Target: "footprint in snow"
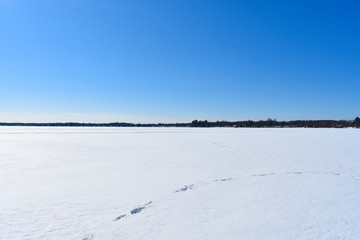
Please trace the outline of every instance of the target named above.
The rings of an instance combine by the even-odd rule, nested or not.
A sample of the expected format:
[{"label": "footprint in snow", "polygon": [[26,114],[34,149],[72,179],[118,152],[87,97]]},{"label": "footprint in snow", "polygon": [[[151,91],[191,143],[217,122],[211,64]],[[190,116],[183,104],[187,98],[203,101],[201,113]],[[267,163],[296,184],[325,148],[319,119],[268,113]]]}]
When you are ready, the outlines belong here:
[{"label": "footprint in snow", "polygon": [[153,202],[151,201],[142,206],[137,208],[135,208],[129,212],[132,214],[136,214],[139,213],[149,205]]},{"label": "footprint in snow", "polygon": [[95,238],[93,234],[88,234],[81,240],[93,240]]},{"label": "footprint in snow", "polygon": [[182,188],[179,189],[174,192],[175,193],[187,191],[189,189],[193,189],[191,188],[195,185],[191,184],[193,185],[186,185]]},{"label": "footprint in snow", "polygon": [[218,179],[213,181],[213,182],[217,182],[222,181],[222,182],[227,181],[232,181],[232,178],[226,178],[222,179]]},{"label": "footprint in snow", "polygon": [[[145,204],[142,206],[132,209],[130,212],[131,215],[140,213],[143,210],[153,202],[151,201],[149,201],[149,202]],[[120,215],[113,220],[113,221],[117,221],[127,216],[127,214],[123,214],[121,215]],[[88,239],[82,239],[84,240],[88,240]],[[90,238],[89,240],[92,240]]]},{"label": "footprint in snow", "polygon": [[268,176],[276,174],[274,173],[269,173],[267,174],[256,174],[252,176]]},{"label": "footprint in snow", "polygon": [[124,215],[121,215],[115,218],[113,221],[117,221],[125,217],[126,215],[127,214],[122,214]]}]

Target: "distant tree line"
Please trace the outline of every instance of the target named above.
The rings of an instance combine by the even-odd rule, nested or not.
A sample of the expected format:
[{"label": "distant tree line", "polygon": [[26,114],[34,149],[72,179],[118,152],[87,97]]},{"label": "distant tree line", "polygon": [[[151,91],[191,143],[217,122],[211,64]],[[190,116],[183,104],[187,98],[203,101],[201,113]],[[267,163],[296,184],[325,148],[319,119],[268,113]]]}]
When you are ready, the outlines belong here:
[{"label": "distant tree line", "polygon": [[236,127],[259,128],[328,128],[344,128],[355,127],[360,128],[360,118],[358,117],[354,120],[306,120],[284,121],[279,121],[270,118],[266,120],[255,121],[251,120],[241,121],[220,121],[212,122],[205,120],[195,120],[190,123],[167,123],[145,124],[140,124],[120,122],[106,123],[80,123],[76,122],[54,123],[12,123],[0,122],[0,126],[39,126],[62,127]]},{"label": "distant tree line", "polygon": [[76,122],[54,123],[12,123],[0,122],[0,126],[40,126],[61,127],[189,127],[191,123],[169,123],[143,124],[137,123],[139,124],[131,123],[120,122],[108,123],[80,123]]},{"label": "distant tree line", "polygon": [[270,118],[266,120],[255,121],[251,120],[241,121],[233,121],[235,122],[227,121],[222,121],[210,122],[206,120],[203,121],[195,120],[191,122],[190,127],[236,127],[259,128],[276,128],[274,127],[283,128],[285,127],[290,128],[337,128],[360,127],[360,119],[358,116],[354,121],[348,120],[305,120],[283,121],[279,121]]}]

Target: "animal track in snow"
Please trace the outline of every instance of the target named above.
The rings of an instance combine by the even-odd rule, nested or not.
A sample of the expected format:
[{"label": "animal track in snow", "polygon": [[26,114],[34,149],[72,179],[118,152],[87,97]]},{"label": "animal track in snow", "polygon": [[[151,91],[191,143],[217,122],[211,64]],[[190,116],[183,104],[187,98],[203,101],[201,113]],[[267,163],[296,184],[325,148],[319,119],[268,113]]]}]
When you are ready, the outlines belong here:
[{"label": "animal track in snow", "polygon": [[[250,176],[257,177],[264,177],[278,175],[301,175],[312,174],[316,174],[320,175],[321,174],[337,176],[344,176],[344,175],[337,172],[333,172],[309,171],[295,171],[291,172],[287,172],[279,173],[274,172],[266,173],[261,173],[252,175]],[[151,204],[152,204],[152,201],[149,201],[149,202],[139,207],[135,208],[130,211],[130,214],[124,214],[120,215],[113,220],[113,221],[117,221],[128,216],[129,215],[133,215],[137,214],[141,212],[145,209]],[[210,183],[219,182],[236,181],[240,179],[232,178],[220,178],[222,179],[217,179],[210,182],[203,182],[200,186],[209,184]],[[185,191],[193,189],[194,185],[195,184],[190,184],[192,185],[185,185],[181,188],[175,191],[174,192],[174,193],[185,192]],[[94,238],[93,235],[89,235],[82,239],[84,240],[91,240]],[[354,179],[360,182],[360,177],[352,176],[350,177]]]},{"label": "animal track in snow", "polygon": [[[342,174],[335,172],[329,172],[311,171],[296,171],[294,172],[285,172],[286,175],[294,175],[311,174],[321,174],[330,175],[339,176],[343,176]],[[280,175],[283,173],[278,173],[270,172],[272,173],[267,173],[255,174],[251,176],[257,177],[261,177],[275,175]]]},{"label": "animal track in snow", "polygon": [[214,142],[213,145],[218,146],[216,147],[228,149],[239,152],[240,150],[233,147],[228,146]]}]

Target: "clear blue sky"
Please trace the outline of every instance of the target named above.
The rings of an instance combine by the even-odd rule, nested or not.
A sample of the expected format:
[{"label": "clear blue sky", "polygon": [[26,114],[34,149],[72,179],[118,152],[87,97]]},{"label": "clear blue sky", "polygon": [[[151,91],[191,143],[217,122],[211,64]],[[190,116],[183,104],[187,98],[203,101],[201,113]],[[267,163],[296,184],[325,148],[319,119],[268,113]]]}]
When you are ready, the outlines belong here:
[{"label": "clear blue sky", "polygon": [[64,116],[76,116],[75,121],[128,121],[133,117],[140,122],[165,121],[189,121],[195,119],[222,120],[236,120],[276,118],[280,120],[301,119],[353,119],[360,114],[360,3],[355,1],[209,1],[180,0],[176,1],[58,0],[0,0],[0,121],[40,121],[42,116],[48,116],[51,121],[62,120]]}]

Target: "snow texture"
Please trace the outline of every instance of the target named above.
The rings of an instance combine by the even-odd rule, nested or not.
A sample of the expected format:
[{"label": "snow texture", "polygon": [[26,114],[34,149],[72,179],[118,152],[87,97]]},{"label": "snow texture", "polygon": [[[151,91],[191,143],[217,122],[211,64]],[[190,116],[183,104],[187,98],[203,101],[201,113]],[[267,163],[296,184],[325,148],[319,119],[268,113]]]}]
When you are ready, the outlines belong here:
[{"label": "snow texture", "polygon": [[183,128],[70,128],[0,127],[0,240],[30,240],[34,239],[63,240],[145,239],[170,240],[206,239],[311,240],[360,239],[360,162],[360,129],[244,129],[222,128],[203,129]]}]

